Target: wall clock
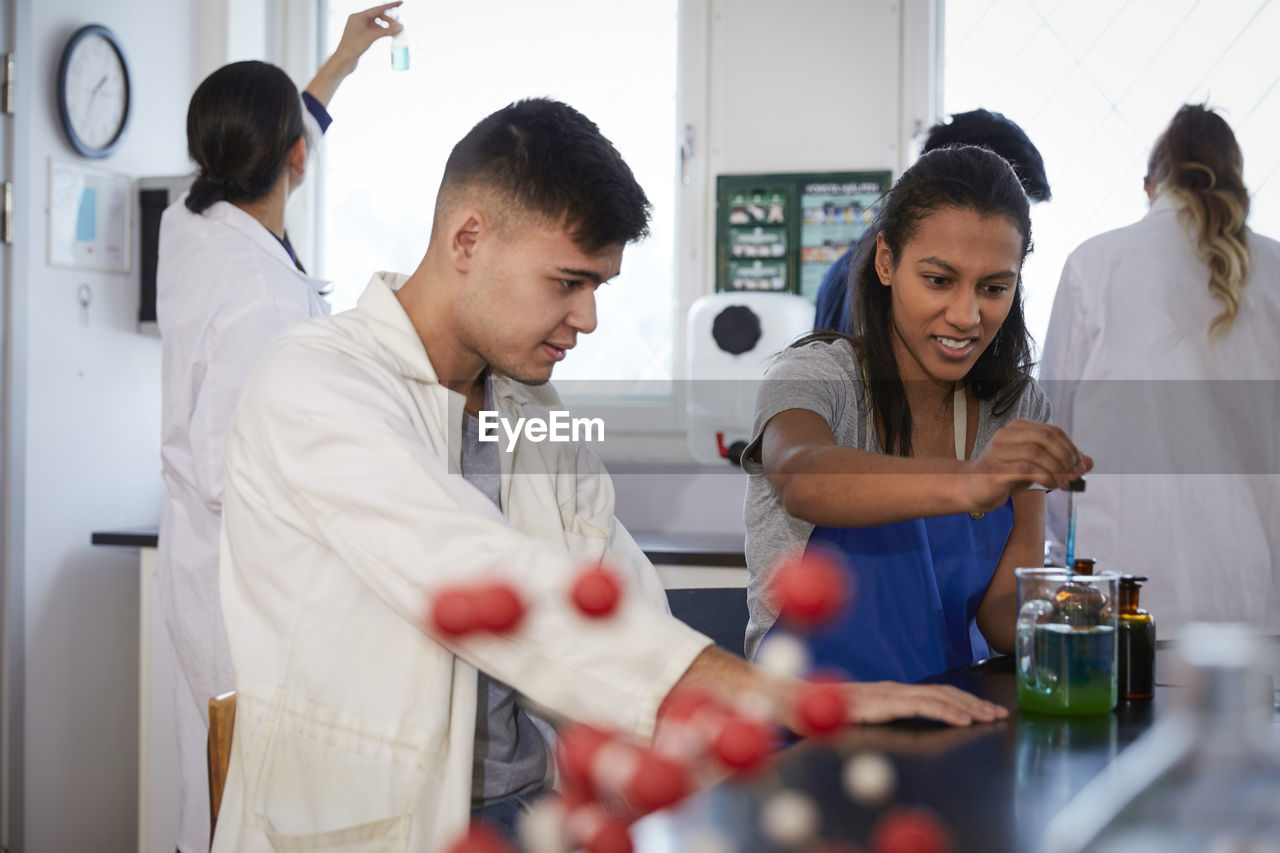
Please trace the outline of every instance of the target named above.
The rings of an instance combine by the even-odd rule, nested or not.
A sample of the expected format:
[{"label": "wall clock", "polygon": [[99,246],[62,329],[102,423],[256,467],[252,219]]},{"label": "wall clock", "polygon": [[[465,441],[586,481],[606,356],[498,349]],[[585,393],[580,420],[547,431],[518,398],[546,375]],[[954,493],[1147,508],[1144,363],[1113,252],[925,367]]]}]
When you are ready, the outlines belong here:
[{"label": "wall clock", "polygon": [[131,105],[131,83],[124,51],[114,34],[104,26],[95,24],[82,27],[69,38],[61,56],[56,83],[60,122],[69,142],[83,157],[104,158],[116,147],[126,127]]}]

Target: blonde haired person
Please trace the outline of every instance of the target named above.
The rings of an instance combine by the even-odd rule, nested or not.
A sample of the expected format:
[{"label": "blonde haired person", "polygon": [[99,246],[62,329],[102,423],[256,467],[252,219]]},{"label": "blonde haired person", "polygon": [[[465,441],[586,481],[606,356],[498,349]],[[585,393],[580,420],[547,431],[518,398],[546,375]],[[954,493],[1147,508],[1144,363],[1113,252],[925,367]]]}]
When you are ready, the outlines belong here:
[{"label": "blonde haired person", "polygon": [[[1053,404],[1054,420],[1094,454],[1096,468],[1079,503],[1077,553],[1097,558],[1102,568],[1150,576],[1142,597],[1167,637],[1191,619],[1243,620],[1272,633],[1280,629],[1280,484],[1276,419],[1280,406],[1280,243],[1252,232],[1245,223],[1251,201],[1243,182],[1243,156],[1230,126],[1206,105],[1183,105],[1155,143],[1144,182],[1151,209],[1139,222],[1086,240],[1066,261],[1051,317],[1040,376]],[[1064,497],[1055,494],[1049,502],[1049,534],[1054,556],[1060,560],[1067,525]]]}]

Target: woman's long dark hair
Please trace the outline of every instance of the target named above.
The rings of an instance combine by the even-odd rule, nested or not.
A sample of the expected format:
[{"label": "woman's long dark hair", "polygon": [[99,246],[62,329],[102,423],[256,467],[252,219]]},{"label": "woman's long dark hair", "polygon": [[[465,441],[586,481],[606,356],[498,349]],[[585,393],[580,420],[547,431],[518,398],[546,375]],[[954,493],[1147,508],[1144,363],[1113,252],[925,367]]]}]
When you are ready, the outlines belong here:
[{"label": "woman's long dark hair", "polygon": [[261,61],[246,61],[229,64],[211,73],[193,93],[187,116],[188,153],[200,169],[185,202],[192,212],[200,213],[217,201],[254,201],[267,195],[281,176],[289,149],[305,132],[300,96],[295,85],[282,69]]},{"label": "woman's long dark hair", "polygon": [[[902,456],[912,456],[912,417],[892,343],[891,288],[883,286],[875,268],[876,234],[883,235],[897,267],[904,247],[914,238],[923,219],[942,209],[972,210],[983,216],[1007,216],[1022,236],[1022,261],[1031,250],[1031,225],[1028,199],[1014,171],[1004,159],[986,149],[974,146],[955,146],[933,150],[921,156],[897,181],[886,195],[874,222],[859,244],[857,267],[850,269],[851,304],[853,336],[824,330],[804,337],[793,345],[801,346],[817,341],[849,340],[860,355],[866,384],[870,391],[872,411],[884,429],[884,451]],[[1020,274],[1009,313],[995,336],[963,380],[978,399],[993,399],[996,413],[1004,413],[1016,403],[1030,379],[1032,365],[1030,339],[1024,318],[1022,281]]]}]

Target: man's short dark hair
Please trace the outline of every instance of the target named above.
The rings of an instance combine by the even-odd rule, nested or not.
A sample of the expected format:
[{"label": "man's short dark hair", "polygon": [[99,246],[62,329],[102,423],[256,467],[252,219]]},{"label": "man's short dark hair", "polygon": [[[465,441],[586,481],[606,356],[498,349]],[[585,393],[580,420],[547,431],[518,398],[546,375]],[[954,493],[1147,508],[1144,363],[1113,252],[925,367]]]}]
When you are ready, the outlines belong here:
[{"label": "man's short dark hair", "polygon": [[930,128],[921,153],[952,145],[974,145],[988,148],[1005,159],[1014,169],[1028,197],[1036,201],[1047,201],[1052,197],[1041,154],[1020,126],[1000,113],[978,109],[951,115],[950,122],[937,124]]},{"label": "man's short dark hair", "polygon": [[568,105],[551,99],[539,98],[517,101],[481,120],[453,149],[445,167],[436,213],[457,189],[478,187],[493,193],[500,204],[568,225],[573,242],[586,252],[595,252],[609,245],[630,243],[647,235],[650,204],[632,172],[610,141],[601,134],[596,124]]}]

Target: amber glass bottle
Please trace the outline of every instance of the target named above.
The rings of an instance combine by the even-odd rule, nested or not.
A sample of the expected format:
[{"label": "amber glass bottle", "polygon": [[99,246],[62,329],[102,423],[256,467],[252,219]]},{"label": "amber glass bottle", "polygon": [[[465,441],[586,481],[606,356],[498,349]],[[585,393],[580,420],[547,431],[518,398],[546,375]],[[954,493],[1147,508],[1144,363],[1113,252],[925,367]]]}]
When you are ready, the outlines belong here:
[{"label": "amber glass bottle", "polygon": [[1119,593],[1117,668],[1118,694],[1120,699],[1133,700],[1152,699],[1154,687],[1154,662],[1156,631],[1155,621],[1149,613],[1139,607],[1139,588],[1148,578],[1144,576],[1123,575],[1120,580]]},{"label": "amber glass bottle", "polygon": [[[1058,620],[1076,626],[1090,626],[1098,623],[1099,615],[1106,604],[1105,598],[1097,588],[1081,582],[1069,581],[1061,586],[1053,596]],[[1071,569],[1071,574],[1093,576],[1096,561],[1091,558],[1082,557],[1074,559]]]}]

